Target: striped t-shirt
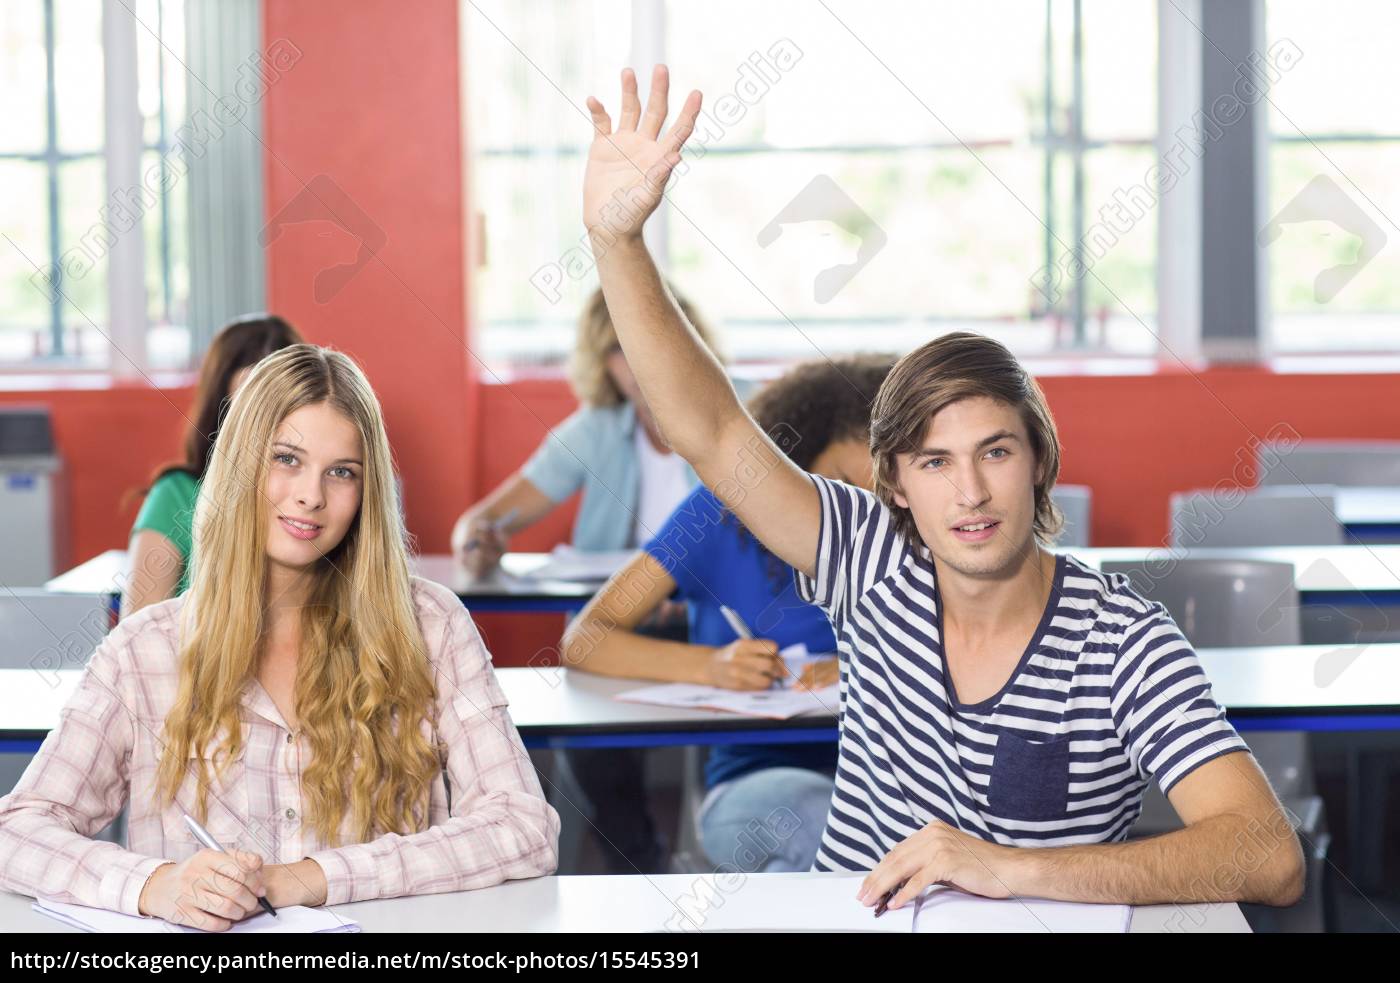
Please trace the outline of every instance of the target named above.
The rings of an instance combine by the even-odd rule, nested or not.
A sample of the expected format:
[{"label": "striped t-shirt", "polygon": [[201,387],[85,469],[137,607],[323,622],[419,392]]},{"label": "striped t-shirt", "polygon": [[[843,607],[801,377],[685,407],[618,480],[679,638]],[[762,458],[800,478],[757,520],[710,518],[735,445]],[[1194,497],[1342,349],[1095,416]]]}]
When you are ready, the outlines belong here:
[{"label": "striped t-shirt", "polygon": [[1131,591],[1123,574],[1106,576],[1067,556],[1057,556],[1053,589],[1036,632],[1008,682],[996,695],[974,705],[960,704],[945,674],[941,645],[941,607],[931,555],[895,532],[890,511],[870,492],[813,475],[821,502],[821,528],[814,580],[797,574],[798,593],[826,610],[835,630],[840,658],[840,743],[834,795],[814,870],[870,870],[894,846],[936,819],[988,841],[1006,845],[1050,846],[1123,840],[1141,810],[1141,795],[1154,777],[1165,792],[1194,768],[1219,755],[1247,749],[1215,700],[1198,659],[1164,608]]}]

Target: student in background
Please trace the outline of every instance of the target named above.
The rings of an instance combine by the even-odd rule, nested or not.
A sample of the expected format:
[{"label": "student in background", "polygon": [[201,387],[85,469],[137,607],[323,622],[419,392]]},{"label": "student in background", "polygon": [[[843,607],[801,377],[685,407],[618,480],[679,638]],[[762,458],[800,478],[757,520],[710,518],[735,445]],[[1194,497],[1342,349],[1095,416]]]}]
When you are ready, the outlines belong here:
[{"label": "student in background", "polygon": [[[0,800],[0,888],[220,931],[258,910],[258,896],[280,908],[473,889],[554,870],[559,816],[545,801],[474,623],[452,591],[411,575],[381,409],[363,374],[346,355],[300,344],[259,362],[229,413],[197,499],[191,590],[123,620],[96,650],[54,729],[11,793]],[[128,848],[87,837],[106,826],[125,804],[130,809]],[[201,847],[182,819],[195,817],[233,856]]]},{"label": "student in background", "polygon": [[[562,643],[565,665],[604,675],[711,685],[734,689],[764,689],[785,670],[777,651],[800,642],[812,653],[835,652],[835,638],[824,611],[797,598],[791,569],[760,544],[708,488],[694,490],[638,555],[609,582],[571,625]],[[699,818],[702,845],[711,864],[733,864],[746,872],[808,870],[814,861],[830,801],[837,755],[835,744],[720,745],[711,750],[704,775],[708,791]],[[864,488],[870,488],[869,407],[894,360],[884,356],[863,356],[801,364],[758,392],[748,403],[754,421],[803,469]],[[690,625],[689,643],[637,635],[633,629],[657,606],[673,595],[686,602]],[[802,679],[787,682],[816,689],[838,681],[835,657],[808,666]],[[721,614],[721,604],[736,611],[756,637],[740,640]],[[770,849],[763,856],[749,859],[754,843]],[[753,824],[768,828],[768,837],[754,837]]]},{"label": "student in background", "polygon": [[[581,316],[570,370],[572,388],[582,406],[544,439],[524,466],[458,519],[451,536],[453,552],[472,576],[482,577],[494,570],[508,547],[509,535],[537,522],[581,488],[583,492],[572,535],[572,546],[585,551],[625,550],[645,542],[698,481],[691,467],[667,446],[621,352],[601,291],[593,292]],[[687,300],[676,296],[707,346],[718,353],[713,332]]]},{"label": "student in background", "polygon": [[134,524],[129,545],[130,572],[122,593],[121,612],[123,618],[148,605],[182,593],[188,586],[193,511],[197,493],[230,401],[254,365],[267,355],[303,341],[300,335],[286,320],[274,315],[256,315],[229,322],[214,338],[204,358],[194,401],[186,427],[183,459],[156,472]]}]

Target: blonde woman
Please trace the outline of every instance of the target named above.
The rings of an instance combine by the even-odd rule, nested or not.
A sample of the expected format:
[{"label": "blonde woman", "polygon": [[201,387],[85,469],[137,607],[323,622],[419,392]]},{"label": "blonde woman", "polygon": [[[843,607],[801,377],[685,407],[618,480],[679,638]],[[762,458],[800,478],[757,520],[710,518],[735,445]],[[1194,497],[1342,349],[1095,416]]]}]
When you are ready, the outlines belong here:
[{"label": "blonde woman", "polygon": [[[196,502],[191,590],[124,619],[95,653],[58,723],[12,793],[0,800],[0,888],[220,931],[257,910],[260,896],[276,907],[463,890],[551,872],[556,863],[558,824],[517,737],[479,634],[457,598],[443,587],[410,576],[381,410],[362,372],[344,354],[299,344],[263,359],[234,400]],[[89,839],[129,805],[129,848]],[[185,813],[198,819],[233,856],[201,848],[182,820]]]},{"label": "blonde woman", "polygon": [[[634,379],[620,347],[601,291],[593,292],[580,318],[570,371],[572,388],[582,406],[540,443],[525,465],[459,518],[452,533],[452,550],[469,573],[480,578],[493,571],[508,548],[509,536],[537,522],[582,488],[582,498],[573,528],[572,545],[586,551],[624,550],[646,542],[699,481],[686,461],[671,451]],[[718,352],[713,334],[696,310],[677,293],[678,302],[708,347]]]}]

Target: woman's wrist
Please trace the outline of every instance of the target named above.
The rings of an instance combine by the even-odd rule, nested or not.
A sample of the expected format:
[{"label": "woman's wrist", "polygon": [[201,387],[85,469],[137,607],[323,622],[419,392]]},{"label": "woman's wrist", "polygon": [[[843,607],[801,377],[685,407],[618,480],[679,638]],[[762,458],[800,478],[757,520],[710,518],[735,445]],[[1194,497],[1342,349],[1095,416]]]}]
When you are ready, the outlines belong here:
[{"label": "woman's wrist", "polygon": [[174,861],[164,861],[150,872],[138,896],[138,913],[144,917],[152,917],[153,913],[150,904],[150,896],[152,888],[157,882],[159,873],[167,868],[175,865]]}]

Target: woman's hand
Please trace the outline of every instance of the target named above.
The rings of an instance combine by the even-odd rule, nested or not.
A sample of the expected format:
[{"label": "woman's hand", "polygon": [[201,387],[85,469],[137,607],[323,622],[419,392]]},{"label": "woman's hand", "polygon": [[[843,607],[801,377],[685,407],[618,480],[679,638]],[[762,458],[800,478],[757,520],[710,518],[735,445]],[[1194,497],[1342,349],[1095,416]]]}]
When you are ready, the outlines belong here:
[{"label": "woman's hand", "polygon": [[815,690],[839,683],[839,660],[833,658],[814,661],[804,667],[795,688],[799,690]]},{"label": "woman's hand", "polygon": [[256,854],[236,850],[231,853],[203,849],[187,859],[160,867],[149,877],[139,897],[138,908],[141,914],[159,917],[169,922],[210,931],[226,931],[233,924],[260,910],[258,898],[265,895],[262,858]]},{"label": "woman's hand", "polygon": [[705,683],[723,688],[741,690],[761,690],[769,688],[773,680],[781,677],[786,672],[775,642],[761,639],[740,639],[721,648],[714,649],[705,669]]},{"label": "woman's hand", "polygon": [[595,132],[588,156],[584,182],[583,213],[585,227],[595,239],[612,237],[639,238],[645,220],[660,203],[662,192],[673,168],[680,162],[680,149],[692,131],[701,105],[701,92],[691,91],[672,129],[660,138],[661,129],[668,112],[669,74],[664,64],[654,68],[645,115],[639,100],[636,76],[631,69],[623,70],[621,112],[616,129],[600,101],[590,96],[587,101]]}]

